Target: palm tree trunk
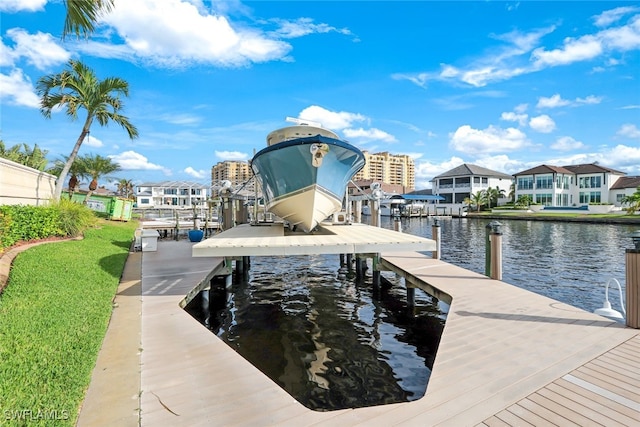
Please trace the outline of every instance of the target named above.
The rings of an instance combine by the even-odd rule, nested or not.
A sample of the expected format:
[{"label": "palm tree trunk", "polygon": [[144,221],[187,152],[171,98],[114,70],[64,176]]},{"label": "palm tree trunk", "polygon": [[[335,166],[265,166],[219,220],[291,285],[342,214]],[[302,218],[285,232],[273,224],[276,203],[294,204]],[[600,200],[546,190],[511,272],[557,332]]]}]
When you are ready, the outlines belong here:
[{"label": "palm tree trunk", "polygon": [[75,144],[73,149],[58,178],[55,188],[53,197],[56,202],[60,200],[61,195],[64,184],[69,171],[86,136],[89,132],[93,117],[91,113],[88,113],[88,115],[84,125],[81,133]]}]

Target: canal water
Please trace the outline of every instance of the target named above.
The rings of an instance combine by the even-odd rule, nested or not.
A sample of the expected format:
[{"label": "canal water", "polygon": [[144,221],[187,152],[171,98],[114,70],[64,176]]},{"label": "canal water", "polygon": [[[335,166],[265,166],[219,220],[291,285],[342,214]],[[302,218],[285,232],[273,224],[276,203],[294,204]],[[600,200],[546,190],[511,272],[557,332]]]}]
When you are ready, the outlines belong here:
[{"label": "canal water", "polygon": [[[605,284],[613,277],[621,284],[623,296],[625,281],[625,249],[634,247],[632,241],[628,236],[631,232],[640,229],[639,225],[629,225],[539,221],[510,220],[500,219],[503,245],[503,281],[591,312],[602,307],[605,296]],[[493,220],[472,218],[441,218],[439,222],[441,229],[441,259],[469,270],[484,274],[485,270],[486,225]],[[432,238],[432,227],[435,218],[402,219],[402,232]],[[609,299],[614,309],[621,312],[619,293],[615,282],[610,282]],[[394,223],[390,217],[382,217],[381,227],[393,229]]]},{"label": "canal water", "polygon": [[366,280],[359,284],[345,266],[341,268],[339,255],[280,257],[251,257],[251,266],[245,279],[235,277],[232,286],[225,290],[224,284],[213,287],[210,293],[197,296],[185,309],[230,346],[305,406],[314,410],[324,411],[411,401],[424,396],[444,325],[448,305],[436,301],[418,289],[415,294],[415,307],[406,307],[406,292],[392,275],[384,275],[388,279],[377,293],[372,290],[370,271]]}]

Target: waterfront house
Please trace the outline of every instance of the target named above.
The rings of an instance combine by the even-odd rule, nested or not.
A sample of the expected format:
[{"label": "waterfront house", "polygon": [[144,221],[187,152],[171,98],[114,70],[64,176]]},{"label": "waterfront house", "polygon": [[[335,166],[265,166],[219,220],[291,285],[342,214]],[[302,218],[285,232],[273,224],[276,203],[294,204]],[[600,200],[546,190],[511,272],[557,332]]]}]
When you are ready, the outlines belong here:
[{"label": "waterfront house", "polygon": [[210,198],[210,186],[193,182],[181,181],[162,181],[164,182],[144,183],[136,186],[136,190],[135,194],[137,207],[142,208],[177,207],[190,207],[194,204],[199,204]]},{"label": "waterfront house", "polygon": [[594,163],[586,164],[560,166],[542,165],[514,174],[516,181],[515,195],[517,199],[522,196],[530,196],[533,203],[551,207],[576,207],[610,203],[620,206],[620,201],[624,195],[634,193],[627,191],[628,187],[633,185],[633,180],[627,180],[626,173]]},{"label": "waterfront house", "polygon": [[513,180],[512,176],[505,173],[494,171],[486,168],[471,164],[462,164],[462,165],[443,173],[435,177],[431,180],[432,184],[433,194],[438,195],[443,197],[442,204],[464,204],[464,200],[474,194],[480,191],[485,191],[490,188],[497,188],[504,191],[505,196],[509,194]]}]

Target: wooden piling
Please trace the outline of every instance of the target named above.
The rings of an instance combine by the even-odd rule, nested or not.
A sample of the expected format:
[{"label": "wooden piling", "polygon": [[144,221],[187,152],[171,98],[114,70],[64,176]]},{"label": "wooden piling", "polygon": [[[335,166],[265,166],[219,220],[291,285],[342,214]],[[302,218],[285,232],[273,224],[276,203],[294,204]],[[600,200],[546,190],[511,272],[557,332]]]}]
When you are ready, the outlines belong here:
[{"label": "wooden piling", "polygon": [[631,328],[640,329],[640,249],[627,249],[625,255],[626,283],[626,325]]}]

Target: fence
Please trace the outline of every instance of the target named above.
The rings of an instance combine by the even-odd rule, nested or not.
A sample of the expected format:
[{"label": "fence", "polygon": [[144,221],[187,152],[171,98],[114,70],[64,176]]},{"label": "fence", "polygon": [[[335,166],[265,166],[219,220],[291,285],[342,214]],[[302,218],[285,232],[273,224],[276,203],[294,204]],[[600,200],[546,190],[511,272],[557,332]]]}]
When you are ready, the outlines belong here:
[{"label": "fence", "polygon": [[54,192],[56,177],[52,175],[17,163],[0,157],[0,205],[46,205],[52,197]]}]

